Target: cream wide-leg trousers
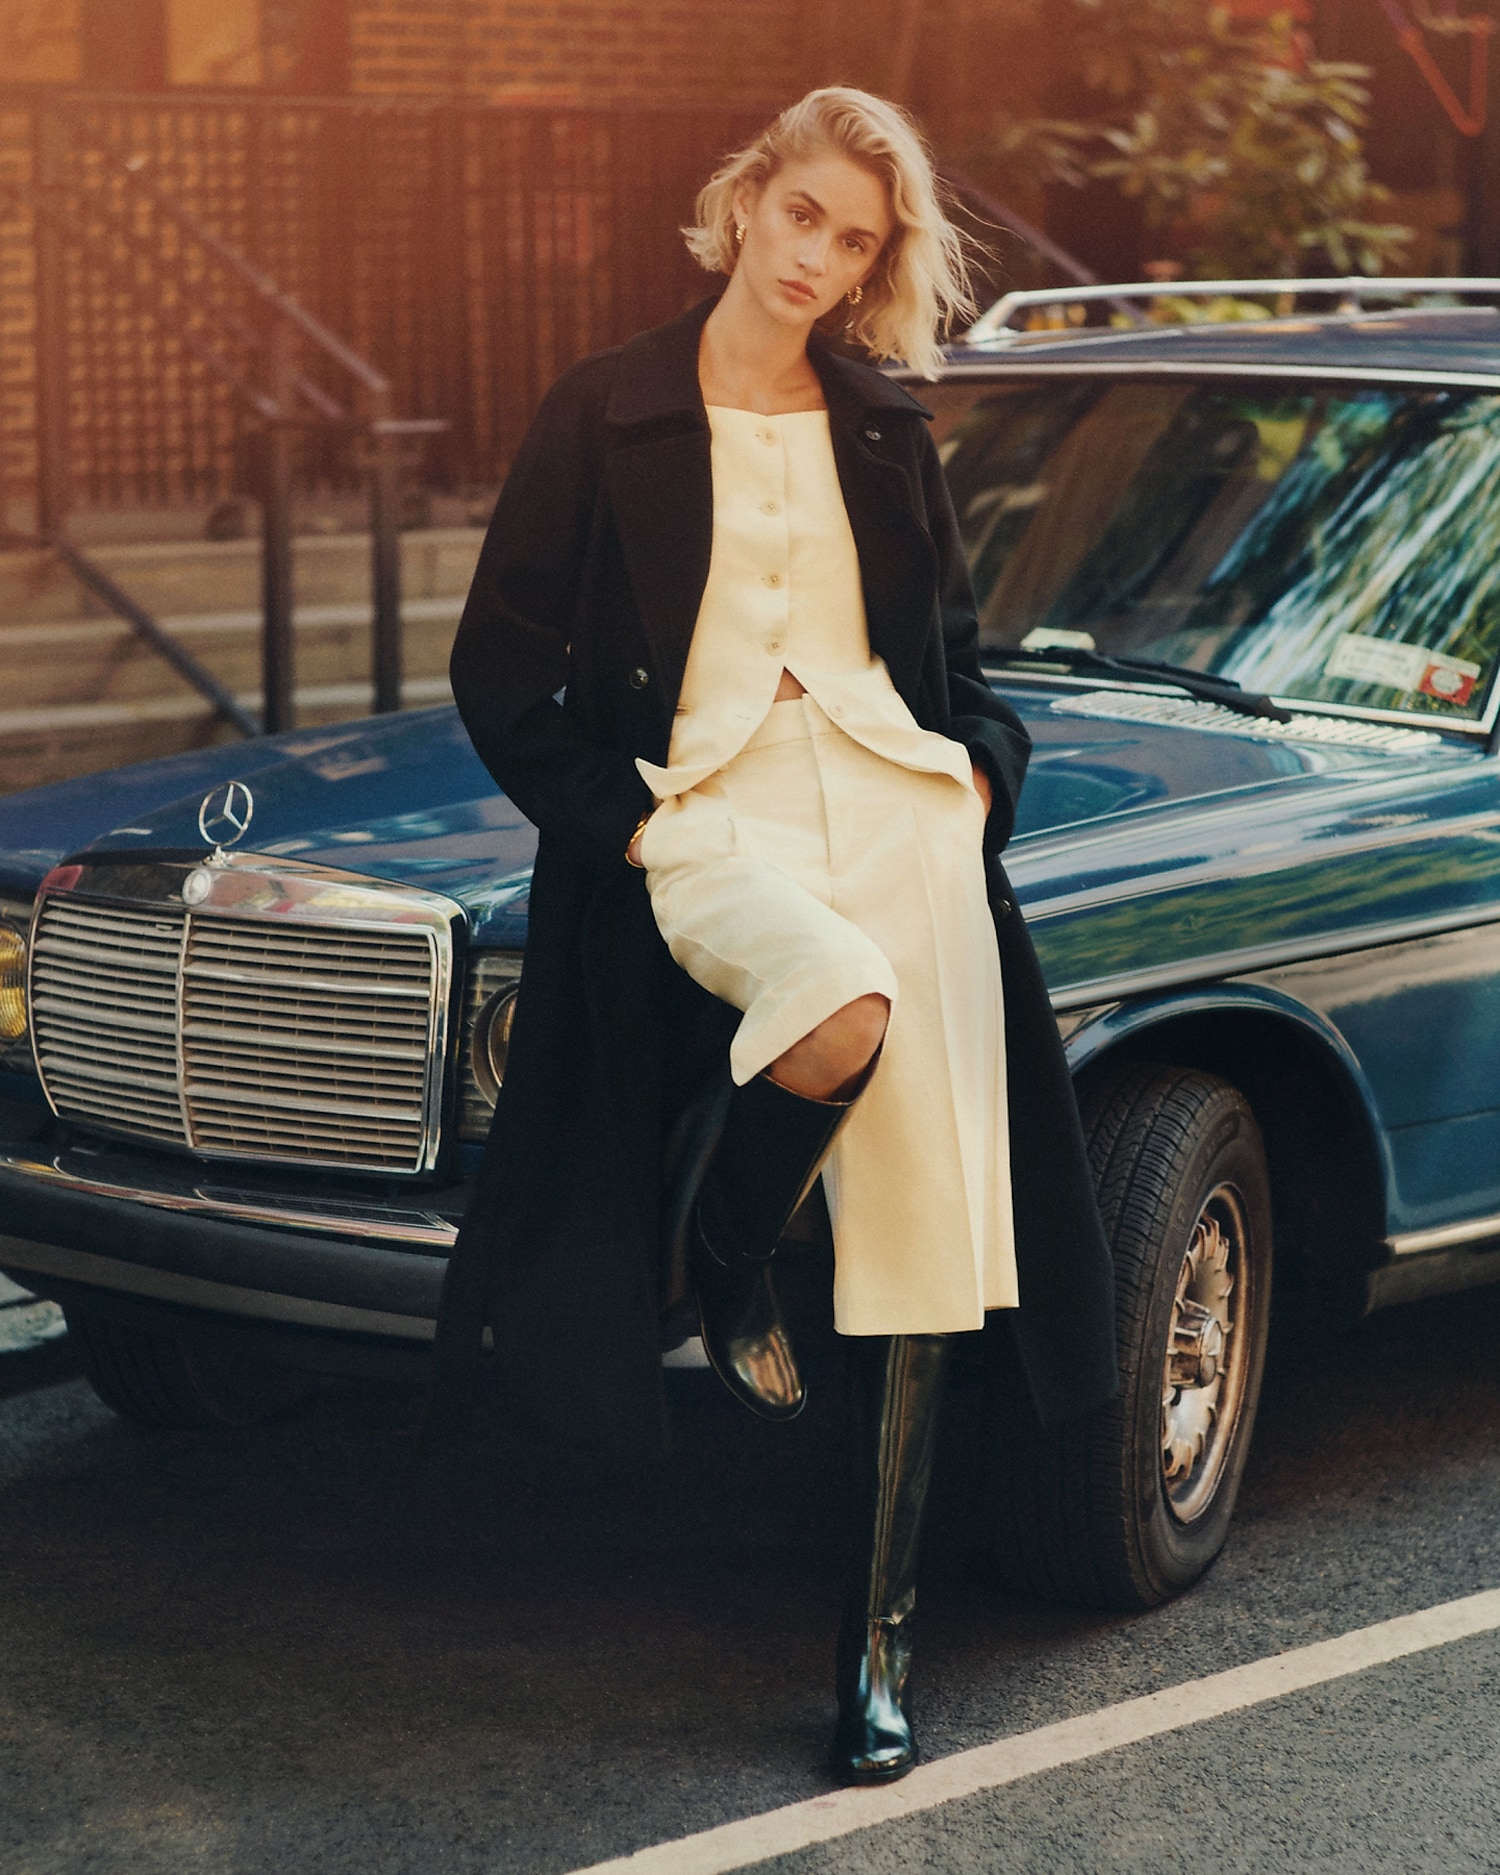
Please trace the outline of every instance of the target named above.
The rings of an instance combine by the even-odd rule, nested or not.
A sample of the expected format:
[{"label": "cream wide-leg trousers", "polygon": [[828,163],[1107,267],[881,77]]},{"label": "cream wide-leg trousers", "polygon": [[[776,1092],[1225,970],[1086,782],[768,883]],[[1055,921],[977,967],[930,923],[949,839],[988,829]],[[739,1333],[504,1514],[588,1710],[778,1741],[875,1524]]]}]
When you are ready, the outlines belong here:
[{"label": "cream wide-leg trousers", "polygon": [[837,1142],[824,1174],[835,1247],[835,1324],[849,1335],[957,1332],[980,1327],[985,1310],[1018,1304],[1011,1214],[1001,977],[981,857],[982,801],[969,782],[901,766],[852,739],[806,695],[775,705],[739,755],[690,791],[662,801],[647,825],[640,850],[655,918],[675,960],[702,986],[743,1013],[729,1057],[734,1080],[742,1085],[840,1007],[869,992],[889,997],[893,1012],[880,1062]]}]

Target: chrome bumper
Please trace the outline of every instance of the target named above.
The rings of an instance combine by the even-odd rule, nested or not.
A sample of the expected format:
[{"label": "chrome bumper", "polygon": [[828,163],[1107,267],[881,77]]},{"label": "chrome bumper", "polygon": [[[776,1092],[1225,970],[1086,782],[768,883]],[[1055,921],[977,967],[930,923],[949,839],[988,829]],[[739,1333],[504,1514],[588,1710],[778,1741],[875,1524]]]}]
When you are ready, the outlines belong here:
[{"label": "chrome bumper", "polygon": [[0,1268],[221,1315],[413,1342],[432,1341],[448,1251],[456,1237],[462,1194],[455,1191],[452,1210],[226,1187],[192,1176],[197,1169],[130,1159],[127,1180],[119,1154],[70,1151],[53,1155],[22,1147],[0,1147],[0,1208],[9,1232],[0,1239]]}]

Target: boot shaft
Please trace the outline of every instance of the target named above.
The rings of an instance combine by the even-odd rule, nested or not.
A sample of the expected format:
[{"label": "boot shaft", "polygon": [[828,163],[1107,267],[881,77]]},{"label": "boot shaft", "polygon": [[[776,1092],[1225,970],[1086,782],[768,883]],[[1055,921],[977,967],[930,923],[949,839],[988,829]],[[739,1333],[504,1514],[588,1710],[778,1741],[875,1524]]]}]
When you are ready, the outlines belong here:
[{"label": "boot shaft", "polygon": [[910,1725],[908,1691],[917,1560],[923,1514],[931,1473],[948,1344],[942,1336],[850,1337],[845,1344],[850,1384],[851,1571],[837,1655],[836,1684],[839,1713],[831,1757],[834,1775],[848,1784],[883,1783],[905,1775],[916,1761],[917,1747]]},{"label": "boot shaft", "polygon": [[828,1102],[799,1095],[762,1074],[732,1091],[717,1148],[703,1180],[698,1216],[707,1243],[720,1262],[770,1258],[793,1215],[809,1193],[854,1105],[854,1098]]},{"label": "boot shaft", "polygon": [[945,1335],[846,1337],[849,1389],[850,1533],[850,1617],[858,1608],[862,1621],[904,1621],[912,1609],[923,1518],[932,1469],[949,1346]]}]

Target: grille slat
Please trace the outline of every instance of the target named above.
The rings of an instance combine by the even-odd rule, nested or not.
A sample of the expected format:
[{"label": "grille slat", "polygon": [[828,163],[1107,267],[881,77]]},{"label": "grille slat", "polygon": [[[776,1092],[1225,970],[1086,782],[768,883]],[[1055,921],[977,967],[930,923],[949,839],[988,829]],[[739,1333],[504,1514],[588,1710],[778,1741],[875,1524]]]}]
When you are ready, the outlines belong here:
[{"label": "grille slat", "polygon": [[[352,1123],[369,1119],[391,1126],[419,1123],[421,1116],[420,1108],[408,1104],[384,1107],[366,1102],[319,1100],[305,1093],[298,1095],[279,1093],[278,1102],[282,1114],[295,1113]],[[199,1099],[214,1099],[237,1114],[259,1114],[262,1104],[259,1092],[235,1088],[223,1083],[189,1081],[186,1090],[190,1102]]]},{"label": "grille slat", "polygon": [[[409,1061],[409,1050],[381,1042],[366,1041],[355,1038],[326,1039],[298,1032],[296,1039],[297,1050],[310,1057],[354,1058],[361,1062]],[[265,1046],[265,1029],[199,1021],[184,1025],[183,1036],[205,1054],[217,1046],[227,1051],[256,1049]],[[413,1065],[411,1072],[419,1079],[424,1078],[421,1069]],[[425,1038],[425,1023],[420,1033]],[[309,1065],[308,1072],[316,1071]]]},{"label": "grille slat", "polygon": [[154,1033],[175,1036],[176,1024],[172,1018],[147,1008],[128,1007],[110,1011],[104,1016],[92,1004],[67,997],[39,994],[34,999],[33,1007],[41,1013],[58,1016],[63,1022],[78,1024],[82,1033],[120,1031],[122,1036],[128,1033]]},{"label": "grille slat", "polygon": [[54,1041],[41,1051],[44,1068],[49,1074],[70,1074],[105,1083],[176,1087],[176,1075],[162,1070],[158,1057],[146,1049],[128,1049],[114,1045],[86,1051],[78,1045]]},{"label": "grille slat", "polygon": [[[174,1007],[175,1003],[175,990],[164,993],[162,984],[138,982],[117,978],[114,985],[117,1009],[145,1011]],[[70,970],[57,970],[50,967],[39,972],[34,980],[40,993],[50,994],[65,1002],[76,997],[87,999],[97,990],[97,978]]]},{"label": "grille slat", "polygon": [[277,1021],[294,1025],[306,1025],[312,1016],[316,1031],[322,1031],[331,1023],[383,1032],[406,1030],[422,1031],[426,1028],[427,1008],[413,1010],[410,1006],[386,1008],[351,1001],[324,1012],[324,1006],[282,995],[262,997],[247,995],[226,996],[199,992],[193,996],[194,1007],[210,1011],[216,1009],[229,1013],[240,1011],[250,1015],[258,1022]]},{"label": "grille slat", "polygon": [[88,901],[48,898],[42,906],[35,940],[31,982],[31,1007],[39,1064],[49,1096],[60,1113],[161,1142],[187,1144],[178,1087],[176,985],[185,914],[92,905]]},{"label": "grille slat", "polygon": [[38,921],[32,968],[32,1006],[39,1063],[51,1101],[62,1116],[206,1153],[406,1173],[425,1168],[434,1077],[442,1071],[434,1036],[441,977],[437,939],[424,924],[396,932],[289,918],[258,920],[221,914],[123,907],[72,896],[45,899]]},{"label": "grille slat", "polygon": [[372,980],[354,985],[345,977],[314,977],[306,972],[294,972],[281,968],[259,972],[190,964],[185,974],[192,983],[206,982],[249,987],[273,992],[327,990],[342,994],[356,993],[376,1001],[405,999],[426,1002],[429,992],[426,983],[407,984]]}]

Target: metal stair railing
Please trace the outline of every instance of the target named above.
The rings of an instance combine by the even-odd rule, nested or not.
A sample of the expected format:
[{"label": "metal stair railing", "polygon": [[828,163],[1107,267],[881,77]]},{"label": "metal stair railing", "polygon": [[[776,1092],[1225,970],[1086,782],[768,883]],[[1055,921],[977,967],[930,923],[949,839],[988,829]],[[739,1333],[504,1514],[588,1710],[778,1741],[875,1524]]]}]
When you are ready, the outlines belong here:
[{"label": "metal stair railing", "polygon": [[[147,158],[137,156],[106,169],[103,185],[68,182],[58,161],[42,164],[37,181],[0,180],[0,190],[30,211],[37,231],[38,532],[80,579],[207,699],[222,718],[244,733],[273,733],[293,725],[292,505],[296,432],[320,430],[363,440],[368,450],[373,616],[371,661],[375,711],[395,711],[401,704],[401,583],[398,520],[400,452],[404,439],[440,433],[445,421],[394,417],[391,382],[184,206],[151,182]],[[68,357],[61,271],[70,248],[124,301],[153,320],[235,397],[260,430],[263,707],[258,725],[207,669],[67,537],[69,438]],[[336,396],[301,364],[304,347],[344,391]],[[152,236],[168,223],[174,232],[170,252]]]},{"label": "metal stair railing", "polygon": [[57,536],[49,545],[77,579],[131,626],[142,639],[210,703],[219,717],[244,735],[251,738],[261,733],[261,724],[243,708],[233,694],[100,566],[64,536]]}]

